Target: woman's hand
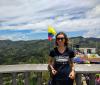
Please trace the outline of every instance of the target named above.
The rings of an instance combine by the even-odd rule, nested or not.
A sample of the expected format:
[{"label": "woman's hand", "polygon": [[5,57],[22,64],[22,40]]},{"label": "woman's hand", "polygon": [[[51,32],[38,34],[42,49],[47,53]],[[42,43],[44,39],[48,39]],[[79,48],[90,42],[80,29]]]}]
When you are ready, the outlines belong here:
[{"label": "woman's hand", "polygon": [[75,78],[75,72],[76,71],[72,70],[69,75],[70,78],[73,79]]},{"label": "woman's hand", "polygon": [[54,76],[57,72],[55,69],[52,69],[52,73]]}]

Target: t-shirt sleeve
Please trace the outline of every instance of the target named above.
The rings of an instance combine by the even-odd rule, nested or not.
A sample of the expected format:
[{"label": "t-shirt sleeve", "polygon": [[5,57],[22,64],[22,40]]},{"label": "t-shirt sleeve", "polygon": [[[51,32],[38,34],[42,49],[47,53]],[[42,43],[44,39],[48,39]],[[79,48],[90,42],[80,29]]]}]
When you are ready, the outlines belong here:
[{"label": "t-shirt sleeve", "polygon": [[70,54],[70,61],[73,62],[74,62],[74,59],[75,55],[74,51],[71,51]]},{"label": "t-shirt sleeve", "polygon": [[49,54],[50,57],[54,57],[54,51],[52,49]]},{"label": "t-shirt sleeve", "polygon": [[74,58],[75,57],[75,53],[76,52],[72,51],[70,53],[70,58]]}]

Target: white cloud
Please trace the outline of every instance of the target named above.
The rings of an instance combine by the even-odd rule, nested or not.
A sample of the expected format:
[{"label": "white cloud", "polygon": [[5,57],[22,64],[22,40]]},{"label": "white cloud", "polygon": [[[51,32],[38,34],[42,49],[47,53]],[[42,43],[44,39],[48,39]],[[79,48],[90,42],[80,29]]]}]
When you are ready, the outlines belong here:
[{"label": "white cloud", "polygon": [[[90,29],[91,30],[95,28],[99,28],[100,24],[99,20],[100,22],[100,19],[89,19],[87,20],[83,19],[79,19],[77,20],[70,20],[62,22],[58,25],[58,28],[61,28],[61,30],[64,29],[66,29],[67,33],[69,31],[76,31],[80,30],[81,31],[86,30],[86,31]],[[67,29],[68,27],[68,31]]]},{"label": "white cloud", "polygon": [[96,5],[93,9],[88,11],[87,13],[87,17],[90,18],[100,18],[100,4],[98,5]]},{"label": "white cloud", "polygon": [[93,37],[100,38],[100,29],[92,29],[94,30],[90,30],[86,32],[83,36],[86,37]]},{"label": "white cloud", "polygon": [[24,33],[18,32],[14,32],[14,33],[2,35],[0,35],[0,40],[11,40],[15,41],[18,40],[16,41],[21,40],[28,40],[33,39],[32,38],[34,39],[36,38],[32,37],[33,38],[29,37],[33,35],[31,34],[34,32]]},{"label": "white cloud", "polygon": [[10,39],[5,36],[0,36],[0,40],[7,40]]},{"label": "white cloud", "polygon": [[[58,0],[60,1],[56,0],[0,0],[0,30],[15,29],[19,30],[26,29],[31,29],[35,31],[33,32],[40,32],[47,31],[47,26],[50,25],[54,26],[57,31],[64,31],[68,32],[75,31],[87,31],[87,36],[91,35],[91,31],[100,27],[100,0],[84,0],[84,2],[81,0]],[[94,37],[98,36],[98,32],[97,35]]]}]

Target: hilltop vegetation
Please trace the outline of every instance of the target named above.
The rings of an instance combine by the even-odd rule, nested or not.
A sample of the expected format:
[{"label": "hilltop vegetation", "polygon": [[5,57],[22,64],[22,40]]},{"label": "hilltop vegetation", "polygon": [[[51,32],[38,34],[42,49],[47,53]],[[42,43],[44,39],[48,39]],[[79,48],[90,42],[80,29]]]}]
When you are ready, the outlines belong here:
[{"label": "hilltop vegetation", "polygon": [[[48,56],[49,52],[49,44],[48,40],[39,40],[23,41],[18,41],[4,40],[0,40],[0,64],[11,64],[26,63],[47,63]],[[71,43],[69,43],[69,47],[73,47],[71,46],[76,47],[74,46],[78,44],[81,47],[95,47],[97,48],[97,52],[100,56],[99,52],[100,54],[100,38],[88,38],[78,37],[74,37],[69,39]],[[51,46],[52,44],[52,48],[54,44],[54,41],[53,39]]]}]

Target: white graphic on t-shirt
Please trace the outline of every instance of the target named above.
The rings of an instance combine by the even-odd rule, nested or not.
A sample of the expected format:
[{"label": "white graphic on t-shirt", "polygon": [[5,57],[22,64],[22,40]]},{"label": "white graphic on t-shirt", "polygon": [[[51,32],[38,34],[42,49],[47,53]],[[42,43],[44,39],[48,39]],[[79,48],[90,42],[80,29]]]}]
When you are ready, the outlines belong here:
[{"label": "white graphic on t-shirt", "polygon": [[56,56],[55,59],[56,57],[56,62],[68,62],[69,60],[69,56]]}]

